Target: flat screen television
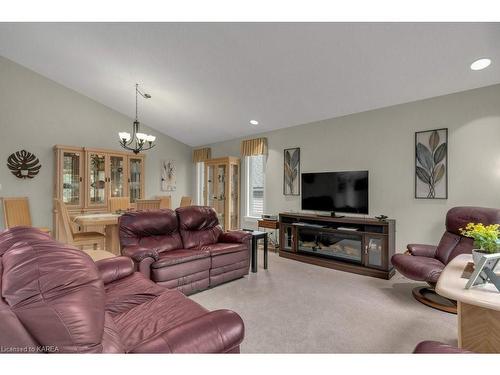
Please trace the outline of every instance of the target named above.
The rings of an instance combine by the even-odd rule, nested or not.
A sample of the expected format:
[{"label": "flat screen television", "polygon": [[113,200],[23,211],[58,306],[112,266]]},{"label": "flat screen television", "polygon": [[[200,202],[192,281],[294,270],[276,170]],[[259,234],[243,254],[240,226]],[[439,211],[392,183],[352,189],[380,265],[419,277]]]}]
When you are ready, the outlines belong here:
[{"label": "flat screen television", "polygon": [[368,214],[368,171],[348,171],[344,172],[334,172],[304,173],[301,175],[302,183],[302,210],[323,211],[363,214]]}]

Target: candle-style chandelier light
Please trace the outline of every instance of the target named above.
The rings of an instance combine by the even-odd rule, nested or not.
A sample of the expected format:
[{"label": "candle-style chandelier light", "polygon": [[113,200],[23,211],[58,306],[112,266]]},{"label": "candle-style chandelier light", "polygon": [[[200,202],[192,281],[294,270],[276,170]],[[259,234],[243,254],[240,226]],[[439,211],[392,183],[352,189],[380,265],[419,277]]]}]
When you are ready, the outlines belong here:
[{"label": "candle-style chandelier light", "polygon": [[139,84],[136,84],[136,96],[135,119],[133,123],[133,130],[132,134],[125,132],[119,132],[120,144],[124,149],[129,150],[137,154],[141,151],[149,150],[155,146],[154,141],[155,143],[156,138],[155,136],[146,134],[140,132],[140,123],[138,119],[138,94],[145,99],[150,99],[151,95],[144,93],[139,90]]}]

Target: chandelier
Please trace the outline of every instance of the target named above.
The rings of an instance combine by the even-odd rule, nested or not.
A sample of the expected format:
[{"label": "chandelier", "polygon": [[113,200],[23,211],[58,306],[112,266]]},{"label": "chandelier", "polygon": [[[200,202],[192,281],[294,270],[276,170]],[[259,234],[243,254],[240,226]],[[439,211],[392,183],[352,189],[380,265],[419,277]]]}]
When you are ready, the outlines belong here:
[{"label": "chandelier", "polygon": [[136,112],[135,119],[133,123],[133,130],[132,135],[127,132],[119,132],[120,145],[125,149],[132,151],[137,154],[141,151],[149,150],[155,146],[154,141],[155,143],[156,138],[155,136],[146,134],[140,132],[140,123],[138,119],[138,95],[140,95],[145,99],[151,98],[151,95],[144,93],[139,90],[139,84],[136,84],[136,106],[135,108]]}]

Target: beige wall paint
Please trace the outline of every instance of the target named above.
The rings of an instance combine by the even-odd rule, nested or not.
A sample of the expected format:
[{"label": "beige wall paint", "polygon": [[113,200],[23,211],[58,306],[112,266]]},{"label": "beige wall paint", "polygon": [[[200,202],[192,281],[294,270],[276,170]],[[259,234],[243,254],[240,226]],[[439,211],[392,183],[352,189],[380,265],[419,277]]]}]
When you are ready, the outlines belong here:
[{"label": "beige wall paint", "polygon": [[[80,94],[6,59],[0,57],[0,196],[28,196],[34,225],[52,227],[52,207],[54,164],[53,149],[54,144],[81,146],[121,150],[117,138],[118,131],[129,130],[133,120]],[[143,126],[143,130],[150,134],[157,136],[157,146],[152,150],[146,152],[146,197],[163,194],[160,190],[161,160],[172,159],[177,160],[177,191],[172,194],[174,205],[178,204],[182,195],[191,195],[192,177],[191,148],[174,139]],[[25,149],[35,154],[41,160],[42,168],[38,176],[32,180],[21,180],[12,175],[5,165],[8,155],[20,149]],[[3,229],[3,214],[0,224]]]},{"label": "beige wall paint", "polygon": [[[265,212],[272,213],[289,210],[300,211],[300,197],[287,197],[282,194],[283,172],[283,152],[284,148],[301,147],[301,172],[356,170],[370,170],[369,216],[384,214],[397,220],[397,251],[404,251],[405,244],[413,242],[437,243],[444,230],[444,220],[447,209],[459,205],[470,205],[500,207],[500,85],[488,87],[371,111],[261,134],[268,138],[269,152],[266,169]],[[449,198],[445,200],[414,200],[414,132],[443,127],[449,128]],[[210,145],[214,157],[240,154],[240,139]],[[245,226],[252,225],[244,221]]]}]

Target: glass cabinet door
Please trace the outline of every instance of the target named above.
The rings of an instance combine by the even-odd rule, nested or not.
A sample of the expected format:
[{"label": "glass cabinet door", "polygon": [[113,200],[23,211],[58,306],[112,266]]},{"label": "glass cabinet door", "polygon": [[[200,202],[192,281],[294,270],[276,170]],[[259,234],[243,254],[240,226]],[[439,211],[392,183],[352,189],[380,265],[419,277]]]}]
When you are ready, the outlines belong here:
[{"label": "glass cabinet door", "polygon": [[205,204],[215,210],[220,224],[224,230],[238,229],[239,224],[239,180],[240,176],[239,159],[231,157],[221,157],[223,158],[213,159],[205,162]]},{"label": "glass cabinet door", "polygon": [[226,165],[217,165],[217,184],[216,182],[217,189],[217,202],[216,206],[217,206],[216,210],[218,215],[220,225],[225,229],[225,204],[226,196],[225,198],[226,190],[225,192],[226,172]]},{"label": "glass cabinet door", "polygon": [[239,195],[238,190],[239,192],[239,170],[238,165],[231,165],[230,187],[230,191],[231,197],[229,204],[230,204],[229,210],[230,222],[230,229],[232,230],[237,229],[239,225],[238,220]]},{"label": "glass cabinet door", "polygon": [[106,155],[104,154],[94,152],[90,152],[88,158],[88,192],[89,206],[97,206],[106,205],[107,201],[106,192]]},{"label": "glass cabinet door", "polygon": [[383,236],[366,235],[364,240],[365,242],[365,265],[371,267],[375,268],[386,269],[387,264],[387,260],[385,255],[384,248],[384,242],[387,239]]},{"label": "glass cabinet door", "polygon": [[215,171],[215,166],[211,165],[207,165],[205,173],[206,173],[206,181],[205,185],[206,193],[205,200],[207,205],[215,209],[215,203],[217,199],[216,193],[214,189],[215,185],[214,179]]},{"label": "glass cabinet door", "polygon": [[142,170],[143,164],[142,166],[143,160],[140,158],[129,158],[129,186],[130,200],[133,204],[137,199],[141,199],[143,194],[142,189],[143,179]]},{"label": "glass cabinet door", "polygon": [[292,225],[282,224],[281,223],[280,230],[280,236],[281,234],[280,244],[282,244],[282,249],[286,251],[295,251],[294,248],[294,243],[293,233],[294,229]]},{"label": "glass cabinet door", "polygon": [[70,206],[81,206],[82,204],[80,185],[82,181],[82,154],[78,152],[67,151],[63,151],[62,166],[62,199],[64,203]]},{"label": "glass cabinet door", "polygon": [[118,155],[110,155],[109,159],[110,189],[110,197],[121,197],[126,196],[125,187],[125,157]]}]

